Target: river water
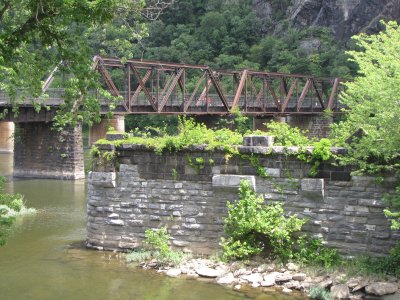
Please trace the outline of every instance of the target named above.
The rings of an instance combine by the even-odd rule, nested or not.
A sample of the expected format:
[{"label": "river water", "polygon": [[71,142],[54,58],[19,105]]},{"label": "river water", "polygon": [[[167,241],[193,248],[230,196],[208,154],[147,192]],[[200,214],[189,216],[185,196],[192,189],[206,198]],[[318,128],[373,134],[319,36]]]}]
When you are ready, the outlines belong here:
[{"label": "river water", "polygon": [[39,179],[23,180],[12,179],[12,155],[0,153],[0,175],[6,176],[8,180],[6,188],[9,192],[20,193],[24,195],[27,206],[37,209],[37,214],[30,216],[25,216],[18,219],[13,233],[10,237],[6,246],[0,248],[0,300],[22,300],[71,299],[98,300],[103,299],[174,300],[204,300],[235,300],[246,299],[269,300],[285,300],[304,299],[303,297],[287,296],[277,293],[261,293],[253,289],[237,292],[206,281],[172,278],[161,275],[153,271],[146,271],[126,265],[122,254],[89,250],[84,249],[86,209],[86,181],[37,180]]}]

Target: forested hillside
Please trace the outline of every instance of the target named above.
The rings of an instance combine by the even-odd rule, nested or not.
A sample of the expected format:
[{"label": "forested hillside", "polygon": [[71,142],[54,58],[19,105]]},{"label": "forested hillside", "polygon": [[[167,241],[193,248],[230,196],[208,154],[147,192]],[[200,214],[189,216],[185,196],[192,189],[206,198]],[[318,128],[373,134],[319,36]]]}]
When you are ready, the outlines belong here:
[{"label": "forested hillside", "polygon": [[251,0],[201,0],[179,0],[156,21],[150,24],[148,37],[142,40],[135,56],[140,58],[210,65],[215,68],[228,69],[245,68],[294,73],[313,74],[317,76],[349,76],[352,72],[351,68],[343,51],[344,42],[335,40],[332,32],[329,28],[316,26],[300,28],[292,26],[292,22],[287,18],[286,11],[291,1],[264,1],[271,10],[269,16],[263,16],[262,11],[264,7]]}]

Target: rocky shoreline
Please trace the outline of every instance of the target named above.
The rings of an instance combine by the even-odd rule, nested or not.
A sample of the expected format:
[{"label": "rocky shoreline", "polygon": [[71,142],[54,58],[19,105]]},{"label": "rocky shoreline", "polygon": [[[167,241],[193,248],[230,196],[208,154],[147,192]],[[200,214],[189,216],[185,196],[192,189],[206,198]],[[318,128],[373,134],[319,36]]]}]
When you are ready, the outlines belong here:
[{"label": "rocky shoreline", "polygon": [[214,261],[210,259],[198,258],[194,258],[185,261],[176,267],[172,267],[164,266],[155,260],[141,263],[140,266],[146,269],[155,269],[159,272],[171,277],[208,278],[216,283],[238,290],[248,287],[263,289],[274,288],[288,294],[297,291],[304,293],[305,298],[310,295],[310,291],[316,288],[321,290],[330,291],[333,299],[378,299],[391,300],[400,299],[400,280],[396,278],[391,278],[385,282],[368,278],[358,277],[348,277],[344,274],[333,275],[313,276],[302,271],[299,265],[292,263],[280,266],[270,263],[259,264],[253,263],[246,265],[240,262],[226,263]]}]

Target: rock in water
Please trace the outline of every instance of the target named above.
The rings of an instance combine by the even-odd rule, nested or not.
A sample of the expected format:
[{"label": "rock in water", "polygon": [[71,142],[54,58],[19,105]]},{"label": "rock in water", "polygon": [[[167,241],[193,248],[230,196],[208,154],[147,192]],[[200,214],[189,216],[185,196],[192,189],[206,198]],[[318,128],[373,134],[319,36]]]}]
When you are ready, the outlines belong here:
[{"label": "rock in water", "polygon": [[301,268],[299,266],[293,263],[288,263],[287,266],[286,266],[289,271],[297,271]]},{"label": "rock in water", "polygon": [[339,284],[341,285],[335,285],[331,287],[331,291],[333,299],[337,299],[341,300],[344,299],[348,299],[350,295],[350,292],[348,286],[344,284]]},{"label": "rock in water", "polygon": [[219,284],[228,285],[232,284],[235,280],[235,278],[232,272],[229,273],[222,277],[218,279],[217,278],[217,283]]},{"label": "rock in water", "polygon": [[306,278],[307,277],[305,273],[296,273],[298,274],[294,274],[292,277],[292,280],[300,281],[304,281]]},{"label": "rock in water", "polygon": [[281,291],[284,293],[289,294],[287,293],[292,293],[292,290],[287,288],[285,288]]},{"label": "rock in water", "polygon": [[280,274],[276,276],[275,281],[278,282],[286,282],[292,280],[292,275],[288,274]]},{"label": "rock in water", "polygon": [[264,280],[261,282],[261,286],[265,287],[269,287],[275,285],[275,282],[276,274],[272,273],[270,274],[268,274],[264,276]]},{"label": "rock in water", "polygon": [[255,274],[245,275],[240,276],[240,278],[245,280],[252,284],[257,283],[259,283],[264,280],[263,279],[262,275],[258,273],[253,273]]},{"label": "rock in water", "polygon": [[368,294],[372,294],[374,295],[381,296],[395,293],[398,289],[398,288],[397,284],[391,283],[381,282],[377,282],[375,283],[369,284],[365,289]]},{"label": "rock in water", "polygon": [[182,272],[181,273],[181,269],[169,269],[166,273],[166,275],[171,277],[175,277],[179,276]]},{"label": "rock in water", "polygon": [[200,268],[195,270],[195,271],[199,276],[209,278],[215,278],[221,275],[222,272],[219,270],[214,269],[207,267],[202,267]]}]

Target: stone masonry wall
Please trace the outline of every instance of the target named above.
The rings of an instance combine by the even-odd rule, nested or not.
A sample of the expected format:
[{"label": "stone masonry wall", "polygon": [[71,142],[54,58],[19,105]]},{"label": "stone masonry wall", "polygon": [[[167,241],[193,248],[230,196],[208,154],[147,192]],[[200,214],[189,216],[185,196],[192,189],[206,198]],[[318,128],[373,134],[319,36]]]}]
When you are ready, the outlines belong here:
[{"label": "stone masonry wall", "polygon": [[321,138],[328,137],[331,131],[329,126],[332,124],[333,120],[332,116],[316,115],[309,116],[288,116],[287,121],[291,126],[300,128],[307,131],[307,136],[313,138]]},{"label": "stone masonry wall", "polygon": [[[226,202],[237,199],[237,189],[241,179],[249,179],[257,192],[263,194],[266,202],[273,201],[283,201],[287,214],[293,213],[310,220],[303,228],[305,232],[322,237],[330,246],[337,247],[342,253],[351,254],[364,252],[381,255],[389,250],[400,236],[398,232],[392,232],[382,210],[384,206],[381,201],[383,193],[390,191],[393,180],[388,177],[384,185],[377,185],[372,177],[350,177],[349,172],[346,168],[323,165],[318,178],[307,178],[309,166],[289,153],[296,152],[295,148],[274,147],[270,148],[257,146],[239,148],[240,153],[259,157],[259,161],[269,174],[269,178],[260,178],[248,160],[235,157],[228,159],[222,151],[209,152],[200,146],[175,154],[158,155],[140,145],[122,145],[116,149],[118,154],[116,160],[112,163],[98,164],[90,174],[89,181],[87,236],[87,246],[100,249],[121,250],[140,246],[144,238],[144,231],[149,228],[155,228],[166,225],[173,239],[171,244],[184,250],[199,253],[212,253],[217,251],[220,238],[223,234],[223,221],[226,214]],[[102,151],[113,151],[115,146],[101,145]]]},{"label": "stone masonry wall", "polygon": [[79,179],[85,177],[84,170],[83,153],[82,130],[78,125],[73,128],[66,128],[60,132],[53,130],[51,122],[30,122],[28,123],[17,123],[16,128],[14,151],[14,177],[21,177],[47,178],[64,179]]}]

